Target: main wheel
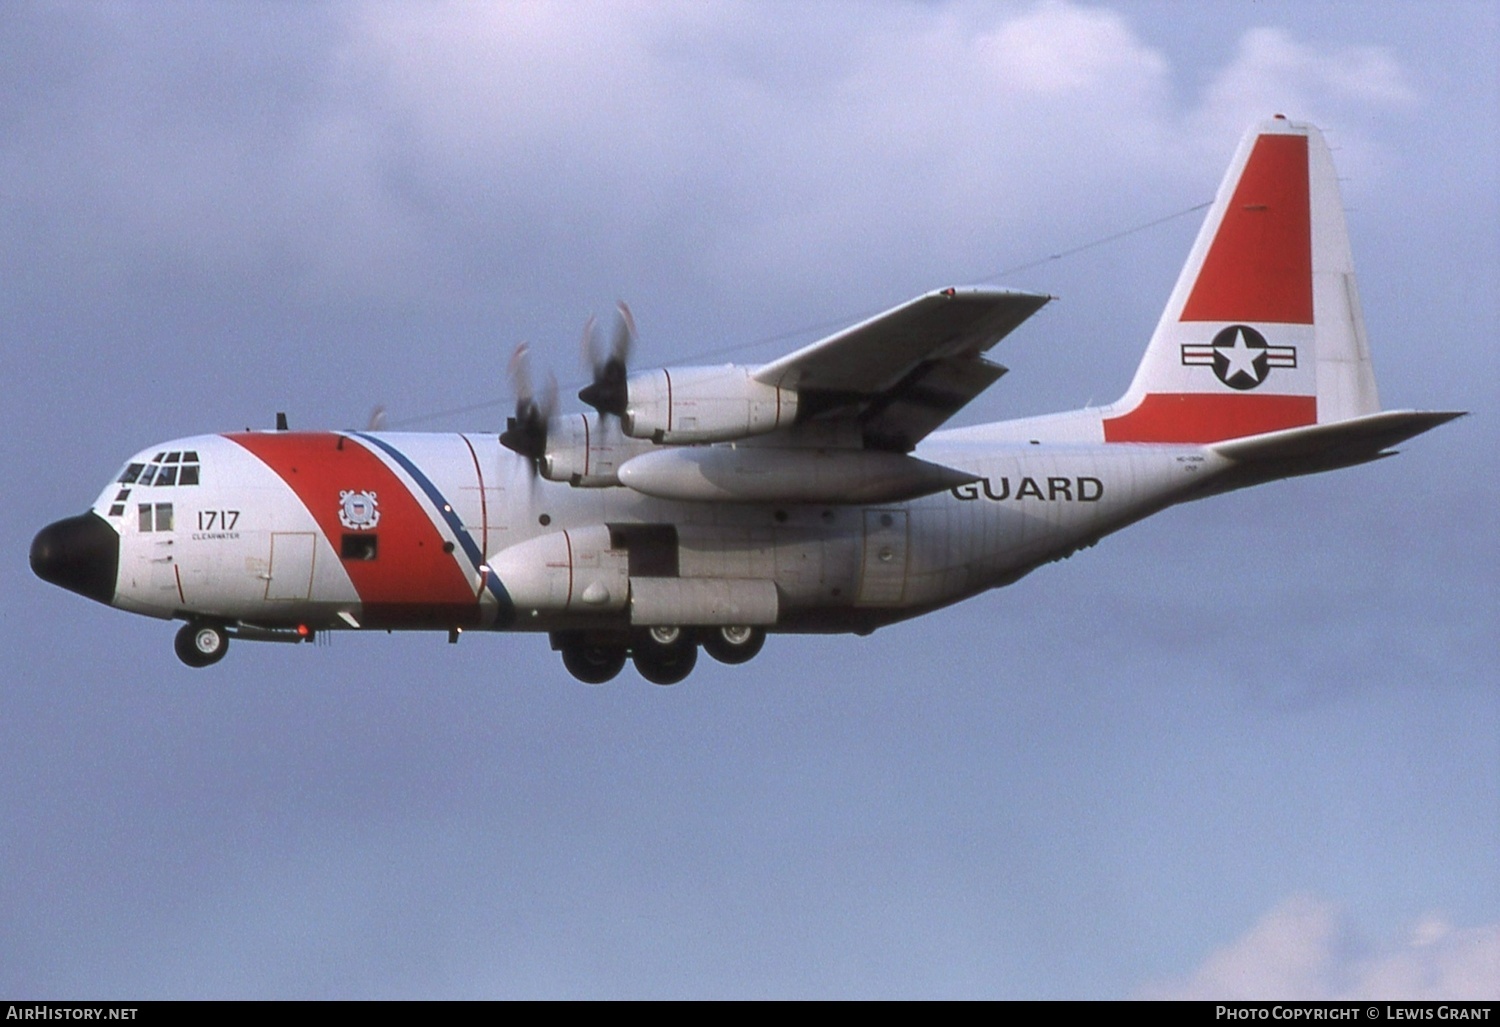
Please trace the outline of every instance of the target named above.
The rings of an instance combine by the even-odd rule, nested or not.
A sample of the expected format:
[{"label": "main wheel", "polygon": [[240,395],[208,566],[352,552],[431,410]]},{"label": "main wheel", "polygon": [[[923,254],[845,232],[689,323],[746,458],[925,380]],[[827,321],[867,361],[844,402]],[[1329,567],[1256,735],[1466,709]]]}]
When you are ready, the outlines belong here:
[{"label": "main wheel", "polygon": [[723,626],[707,630],[701,641],[705,652],[719,662],[732,665],[745,663],[758,654],[763,646],[766,638],[766,632],[762,628],[746,626]]},{"label": "main wheel", "polygon": [[188,666],[198,668],[209,666],[221,660],[227,652],[229,637],[222,626],[203,623],[189,623],[178,631],[174,644],[176,654]]},{"label": "main wheel", "polygon": [[633,646],[633,661],[639,674],[649,682],[660,685],[673,685],[685,679],[694,668],[697,658],[697,646],[685,632],[675,627],[657,627],[639,636]]},{"label": "main wheel", "polygon": [[561,648],[562,659],[566,669],[579,681],[589,684],[602,684],[614,678],[622,669],[626,661],[626,648],[622,645],[594,645],[583,643],[576,643]]}]

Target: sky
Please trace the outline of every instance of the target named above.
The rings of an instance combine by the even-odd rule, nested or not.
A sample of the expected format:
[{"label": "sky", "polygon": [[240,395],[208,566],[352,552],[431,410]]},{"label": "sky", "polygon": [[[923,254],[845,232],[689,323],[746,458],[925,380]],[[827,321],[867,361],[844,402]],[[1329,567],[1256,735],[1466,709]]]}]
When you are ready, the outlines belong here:
[{"label": "sky", "polygon": [[[1500,473],[1494,333],[1500,301],[1500,10],[1490,3],[1058,3],[1003,4],[6,4],[0,7],[0,441],[13,486],[0,518],[0,682],[0,995],[10,998],[990,997],[1500,997],[1500,567],[1494,489]],[[601,689],[575,683],[540,636],[340,635],[327,646],[238,646],[212,670],[189,671],[171,653],[172,626],[99,606],[33,578],[24,554],[39,527],[85,508],[133,451],[176,436],[249,427],[357,428],[380,403],[393,427],[497,431],[511,402],[505,360],[521,340],[568,385],[581,379],[579,329],[627,298],[640,330],[637,363],[769,359],[845,323],[946,284],[996,282],[1060,297],[991,353],[1012,371],[958,417],[963,425],[1107,401],[1123,393],[1198,226],[1242,130],[1274,112],[1321,126],[1338,166],[1384,406],[1473,411],[1376,464],[1176,507],[1012,586],[867,637],[775,637],[743,668],[703,662],[687,683],[660,689],[628,672]]]}]

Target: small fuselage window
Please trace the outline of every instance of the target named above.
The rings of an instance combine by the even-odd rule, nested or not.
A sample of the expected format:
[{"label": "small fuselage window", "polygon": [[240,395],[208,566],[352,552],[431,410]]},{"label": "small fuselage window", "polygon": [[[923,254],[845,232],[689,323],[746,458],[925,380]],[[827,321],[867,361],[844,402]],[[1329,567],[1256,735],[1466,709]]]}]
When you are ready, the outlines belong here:
[{"label": "small fuselage window", "polygon": [[350,561],[374,561],[377,557],[377,536],[372,534],[343,534],[341,542],[341,558]]}]

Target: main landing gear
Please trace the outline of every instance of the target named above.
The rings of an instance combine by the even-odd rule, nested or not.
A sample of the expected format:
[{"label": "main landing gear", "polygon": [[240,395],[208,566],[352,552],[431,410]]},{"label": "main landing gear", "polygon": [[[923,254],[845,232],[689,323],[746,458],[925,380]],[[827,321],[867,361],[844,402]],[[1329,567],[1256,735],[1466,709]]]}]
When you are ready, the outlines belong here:
[{"label": "main landing gear", "polygon": [[222,626],[206,623],[196,623],[190,622],[180,629],[175,638],[175,651],[179,658],[190,667],[201,668],[217,663],[226,655],[229,642],[229,635]]},{"label": "main landing gear", "polygon": [[627,658],[627,651],[625,645],[596,644],[580,640],[563,646],[561,650],[563,662],[567,670],[577,679],[587,684],[603,684],[614,678],[623,668]]},{"label": "main landing gear", "polygon": [[564,666],[577,679],[589,684],[601,684],[616,677],[629,657],[640,675],[648,681],[660,685],[672,685],[684,680],[696,666],[699,644],[713,658],[725,664],[743,664],[758,654],[764,644],[766,633],[762,627],[730,626],[696,629],[673,626],[659,626],[626,634],[596,636],[581,632],[560,632],[552,635],[552,647],[561,652]]},{"label": "main landing gear", "polygon": [[660,685],[669,685],[678,683],[689,675],[697,662],[697,645],[689,633],[678,627],[653,627],[637,638],[632,648],[632,658],[638,673],[649,682]]},{"label": "main landing gear", "polygon": [[702,639],[703,649],[716,660],[727,665],[737,665],[747,662],[759,653],[764,644],[766,636],[764,629],[746,626],[724,626],[707,630]]}]

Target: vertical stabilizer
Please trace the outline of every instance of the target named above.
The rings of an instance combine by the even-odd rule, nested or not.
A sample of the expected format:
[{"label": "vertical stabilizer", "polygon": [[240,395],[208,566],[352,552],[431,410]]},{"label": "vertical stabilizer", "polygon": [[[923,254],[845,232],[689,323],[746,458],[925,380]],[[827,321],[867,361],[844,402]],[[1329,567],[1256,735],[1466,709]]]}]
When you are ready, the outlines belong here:
[{"label": "vertical stabilizer", "polygon": [[1292,123],[1279,116],[1252,128],[1243,138],[1126,396],[1104,412],[1103,428],[1106,441],[1208,443],[1289,428],[1339,421],[1380,410],[1355,283],[1346,224],[1331,156],[1320,132],[1311,125]]}]

